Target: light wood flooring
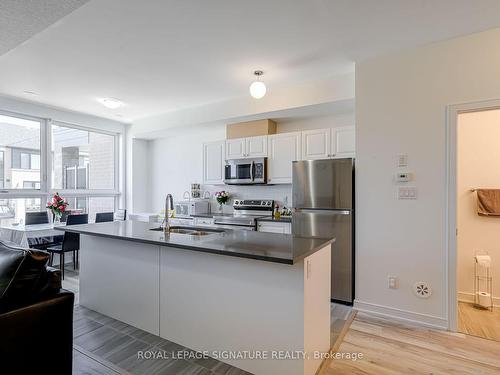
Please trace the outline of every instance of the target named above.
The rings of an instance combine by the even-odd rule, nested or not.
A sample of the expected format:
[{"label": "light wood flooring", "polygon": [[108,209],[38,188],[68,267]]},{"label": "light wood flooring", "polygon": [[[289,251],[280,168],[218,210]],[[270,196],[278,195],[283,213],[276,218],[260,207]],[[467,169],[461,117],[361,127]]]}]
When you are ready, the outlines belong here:
[{"label": "light wood flooring", "polygon": [[458,307],[458,331],[460,332],[493,340],[500,341],[500,308],[494,308],[493,311],[476,307],[472,304],[463,302],[459,302]]},{"label": "light wood flooring", "polygon": [[357,313],[337,352],[341,354],[352,353],[361,353],[364,357],[355,361],[348,359],[335,359],[322,371],[321,375],[361,374],[365,375],[428,374],[438,375],[461,374],[500,374],[500,342],[493,341],[463,334],[432,330],[420,327],[400,324],[361,313]]}]

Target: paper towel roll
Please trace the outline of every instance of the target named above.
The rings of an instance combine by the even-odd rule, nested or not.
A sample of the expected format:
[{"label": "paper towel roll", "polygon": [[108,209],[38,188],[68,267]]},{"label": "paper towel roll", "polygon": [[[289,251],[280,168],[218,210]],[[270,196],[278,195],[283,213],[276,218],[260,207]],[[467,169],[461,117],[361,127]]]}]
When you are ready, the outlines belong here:
[{"label": "paper towel roll", "polygon": [[491,264],[491,257],[488,255],[476,255],[475,257],[476,261],[480,266],[489,268]]},{"label": "paper towel roll", "polygon": [[491,298],[490,293],[484,292],[479,292],[477,293],[478,297],[478,305],[483,306],[481,307],[489,308],[491,305]]}]

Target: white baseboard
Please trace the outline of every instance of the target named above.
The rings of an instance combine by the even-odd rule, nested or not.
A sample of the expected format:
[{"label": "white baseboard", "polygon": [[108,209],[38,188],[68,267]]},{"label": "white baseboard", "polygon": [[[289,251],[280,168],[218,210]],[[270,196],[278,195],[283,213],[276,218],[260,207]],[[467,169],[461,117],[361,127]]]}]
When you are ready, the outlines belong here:
[{"label": "white baseboard", "polygon": [[418,313],[386,306],[355,300],[354,303],[354,308],[359,311],[371,314],[377,316],[394,320],[404,323],[412,324],[440,330],[448,330],[448,320],[444,318],[426,314]]},{"label": "white baseboard", "polygon": [[[458,292],[458,302],[474,303],[474,295],[473,293],[465,292]],[[494,295],[493,299],[493,303],[494,307],[500,307],[500,297],[495,297]]]}]

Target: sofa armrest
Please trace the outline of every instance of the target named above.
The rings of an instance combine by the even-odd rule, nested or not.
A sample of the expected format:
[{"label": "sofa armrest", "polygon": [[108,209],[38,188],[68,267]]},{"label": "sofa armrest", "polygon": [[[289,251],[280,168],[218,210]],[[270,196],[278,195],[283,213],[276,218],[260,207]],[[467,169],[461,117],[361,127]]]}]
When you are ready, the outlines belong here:
[{"label": "sofa armrest", "polygon": [[62,290],[57,293],[31,304],[0,314],[0,353],[2,373],[39,373],[72,374],[73,340],[73,314],[74,294],[68,291]]}]

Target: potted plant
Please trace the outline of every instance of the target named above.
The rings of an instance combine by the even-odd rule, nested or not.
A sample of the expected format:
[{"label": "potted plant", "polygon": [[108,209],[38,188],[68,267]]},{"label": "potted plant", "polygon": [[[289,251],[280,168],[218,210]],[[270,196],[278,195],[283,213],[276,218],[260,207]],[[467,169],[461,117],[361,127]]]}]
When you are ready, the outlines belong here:
[{"label": "potted plant", "polygon": [[225,205],[228,201],[230,196],[229,192],[225,191],[219,191],[221,192],[216,192],[215,195],[216,200],[219,205],[219,212],[223,213],[223,205]]},{"label": "potted plant", "polygon": [[56,224],[60,223],[61,218],[63,213],[68,205],[67,201],[60,196],[59,193],[56,192],[52,198],[52,200],[48,202],[46,208],[50,210],[53,216],[53,222]]}]

